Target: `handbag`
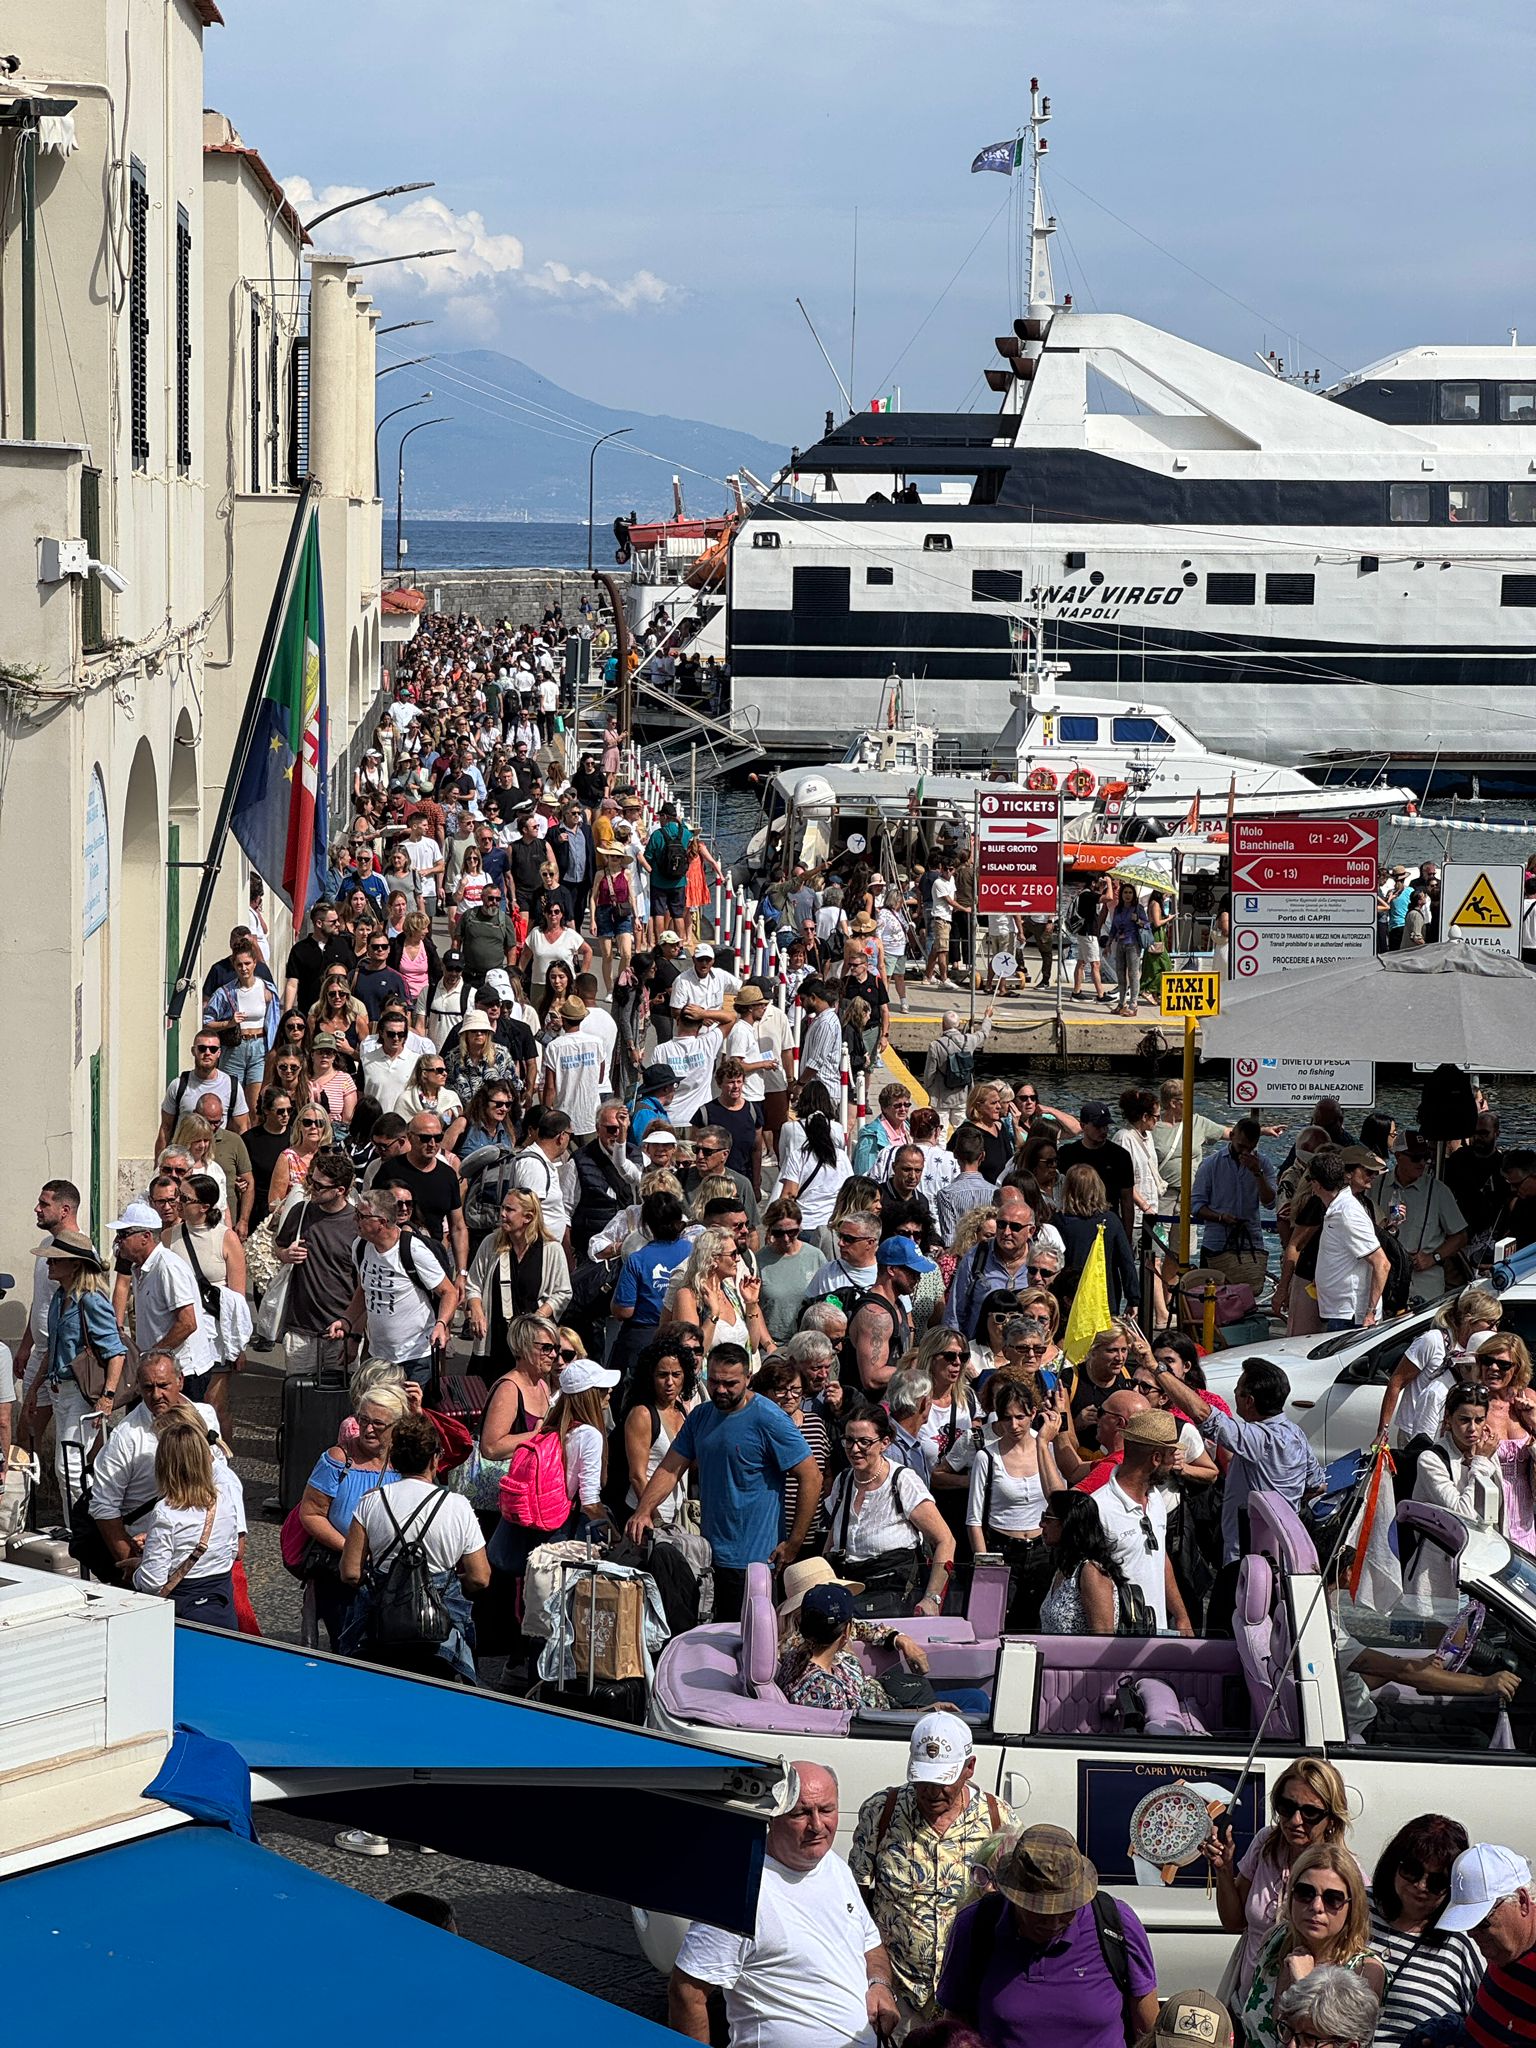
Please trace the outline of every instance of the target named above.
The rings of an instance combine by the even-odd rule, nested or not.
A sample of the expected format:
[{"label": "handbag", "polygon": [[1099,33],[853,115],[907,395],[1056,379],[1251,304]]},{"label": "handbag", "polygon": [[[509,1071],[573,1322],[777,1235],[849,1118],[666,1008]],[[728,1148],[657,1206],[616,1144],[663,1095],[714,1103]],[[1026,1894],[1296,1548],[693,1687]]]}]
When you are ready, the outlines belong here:
[{"label": "handbag", "polygon": [[886,1673],[878,1680],[892,1708],[926,1710],[936,1705],[937,1696],[928,1675],[901,1667]]},{"label": "handbag", "polygon": [[[270,1213],[249,1235],[246,1245],[246,1257],[248,1286],[254,1299],[261,1304],[280,1274],[286,1275],[288,1270],[276,1258],[274,1216]],[[262,1342],[272,1342],[276,1339],[263,1338]],[[258,1331],[263,1326],[258,1322]]]},{"label": "handbag", "polygon": [[198,1539],[190,1553],[169,1575],[164,1585],[158,1589],[158,1597],[170,1598],[207,1551],[217,1509],[217,1499],[205,1512],[204,1523]]},{"label": "handbag", "polygon": [[[294,1268],[276,1259],[275,1233],[269,1231],[265,1243],[271,1250],[271,1272],[258,1296],[260,1304],[254,1326],[257,1341],[264,1347],[270,1348],[279,1342],[283,1331],[289,1285]],[[247,1269],[251,1271],[251,1251],[261,1231],[267,1231],[270,1218],[265,1218],[257,1232],[253,1232],[247,1246]],[[295,1247],[302,1243],[303,1216],[302,1209],[294,1240]]]}]

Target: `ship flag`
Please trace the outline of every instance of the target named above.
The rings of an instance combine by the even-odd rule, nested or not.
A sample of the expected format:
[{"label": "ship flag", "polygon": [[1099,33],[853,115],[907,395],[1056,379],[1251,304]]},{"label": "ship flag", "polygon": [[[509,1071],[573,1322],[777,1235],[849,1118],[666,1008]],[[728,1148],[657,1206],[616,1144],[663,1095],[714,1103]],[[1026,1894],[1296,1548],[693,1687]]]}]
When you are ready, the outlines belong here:
[{"label": "ship flag", "polygon": [[1024,138],[1018,137],[986,147],[976,155],[970,167],[972,172],[991,171],[1011,176],[1024,159]]}]

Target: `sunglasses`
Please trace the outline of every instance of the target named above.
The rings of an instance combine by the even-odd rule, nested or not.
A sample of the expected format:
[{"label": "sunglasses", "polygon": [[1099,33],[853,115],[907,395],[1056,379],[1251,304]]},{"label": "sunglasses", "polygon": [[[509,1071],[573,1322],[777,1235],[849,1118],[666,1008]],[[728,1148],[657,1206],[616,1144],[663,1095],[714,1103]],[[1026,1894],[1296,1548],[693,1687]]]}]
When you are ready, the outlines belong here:
[{"label": "sunglasses", "polygon": [[1033,1092],[1017,1091],[1013,1099],[1016,1102],[1037,1102],[1038,1098]]},{"label": "sunglasses", "polygon": [[867,1438],[845,1435],[842,1440],[845,1448],[851,1451],[873,1451],[879,1447],[880,1438]]},{"label": "sunglasses", "polygon": [[936,1355],[939,1359],[945,1362],[963,1365],[969,1361],[969,1352],[965,1350],[949,1350]]},{"label": "sunglasses", "polygon": [[417,1142],[424,1145],[442,1145],[442,1134],[424,1133],[412,1133],[411,1135],[416,1138]]},{"label": "sunglasses", "polygon": [[1294,1899],[1305,1905],[1322,1904],[1327,1912],[1336,1913],[1344,1910],[1349,1903],[1347,1891],[1330,1888],[1323,1889],[1301,1879],[1292,1886],[1292,1894]]},{"label": "sunglasses", "polygon": [[1032,1224],[1028,1221],[1021,1219],[998,1218],[996,1222],[996,1229],[999,1233],[1008,1232],[1024,1232],[1032,1229]]},{"label": "sunglasses", "polygon": [[1006,1348],[1023,1353],[1043,1354],[1048,1348],[1043,1340],[1033,1339],[1017,1340]]},{"label": "sunglasses", "polygon": [[493,1110],[508,1111],[511,1105],[509,1100],[499,1098],[490,1102],[488,1106]]},{"label": "sunglasses", "polygon": [[567,1364],[576,1362],[582,1355],[579,1351],[562,1347],[559,1353],[562,1362]]},{"label": "sunglasses", "polygon": [[1444,1868],[1431,1868],[1416,1860],[1401,1858],[1398,1865],[1398,1874],[1411,1884],[1423,1884],[1426,1889],[1437,1894],[1449,1893],[1450,1887],[1450,1871]]},{"label": "sunglasses", "polygon": [[324,1129],[323,1120],[316,1118],[301,1118],[299,1127],[307,1129]]},{"label": "sunglasses", "polygon": [[782,1225],[771,1227],[768,1232],[769,1239],[786,1239],[799,1235],[800,1225]]},{"label": "sunglasses", "polygon": [[532,1348],[542,1353],[557,1354],[561,1347],[555,1342],[541,1339],[536,1340]]},{"label": "sunglasses", "polygon": [[1300,1803],[1282,1794],[1277,1794],[1273,1803],[1276,1814],[1282,1819],[1292,1819],[1299,1816],[1310,1827],[1317,1826],[1328,1817],[1328,1810],[1320,1805]]},{"label": "sunglasses", "polygon": [[1150,1379],[1137,1378],[1132,1380],[1132,1390],[1150,1398],[1157,1397],[1161,1391],[1156,1380]]}]

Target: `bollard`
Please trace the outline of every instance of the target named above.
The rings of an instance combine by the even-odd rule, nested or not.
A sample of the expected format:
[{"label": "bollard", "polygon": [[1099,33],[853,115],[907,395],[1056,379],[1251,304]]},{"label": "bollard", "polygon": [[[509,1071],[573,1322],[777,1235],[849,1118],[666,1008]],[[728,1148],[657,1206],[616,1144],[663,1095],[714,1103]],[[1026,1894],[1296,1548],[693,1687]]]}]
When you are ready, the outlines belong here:
[{"label": "bollard", "polygon": [[1202,1347],[1208,1355],[1215,1349],[1216,1324],[1216,1282],[1207,1280],[1202,1291],[1203,1302],[1202,1319]]},{"label": "bollard", "polygon": [[718,943],[722,933],[722,909],[724,897],[724,885],[717,876],[713,886],[711,919],[712,925],[712,935]]}]

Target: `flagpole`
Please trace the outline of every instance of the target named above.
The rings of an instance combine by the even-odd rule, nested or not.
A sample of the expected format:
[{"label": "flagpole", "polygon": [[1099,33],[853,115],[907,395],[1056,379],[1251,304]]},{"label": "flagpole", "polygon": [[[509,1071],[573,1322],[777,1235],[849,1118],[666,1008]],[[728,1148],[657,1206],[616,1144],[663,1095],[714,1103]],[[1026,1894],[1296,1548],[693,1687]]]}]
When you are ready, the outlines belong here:
[{"label": "flagpole", "polygon": [[184,863],[202,870],[197,900],[189,924],[166,1013],[168,1032],[179,1023],[212,907],[235,803],[270,677],[272,663],[300,549],[317,486],[313,476],[303,481],[256,659],[250,688],[205,857],[201,862]]}]

